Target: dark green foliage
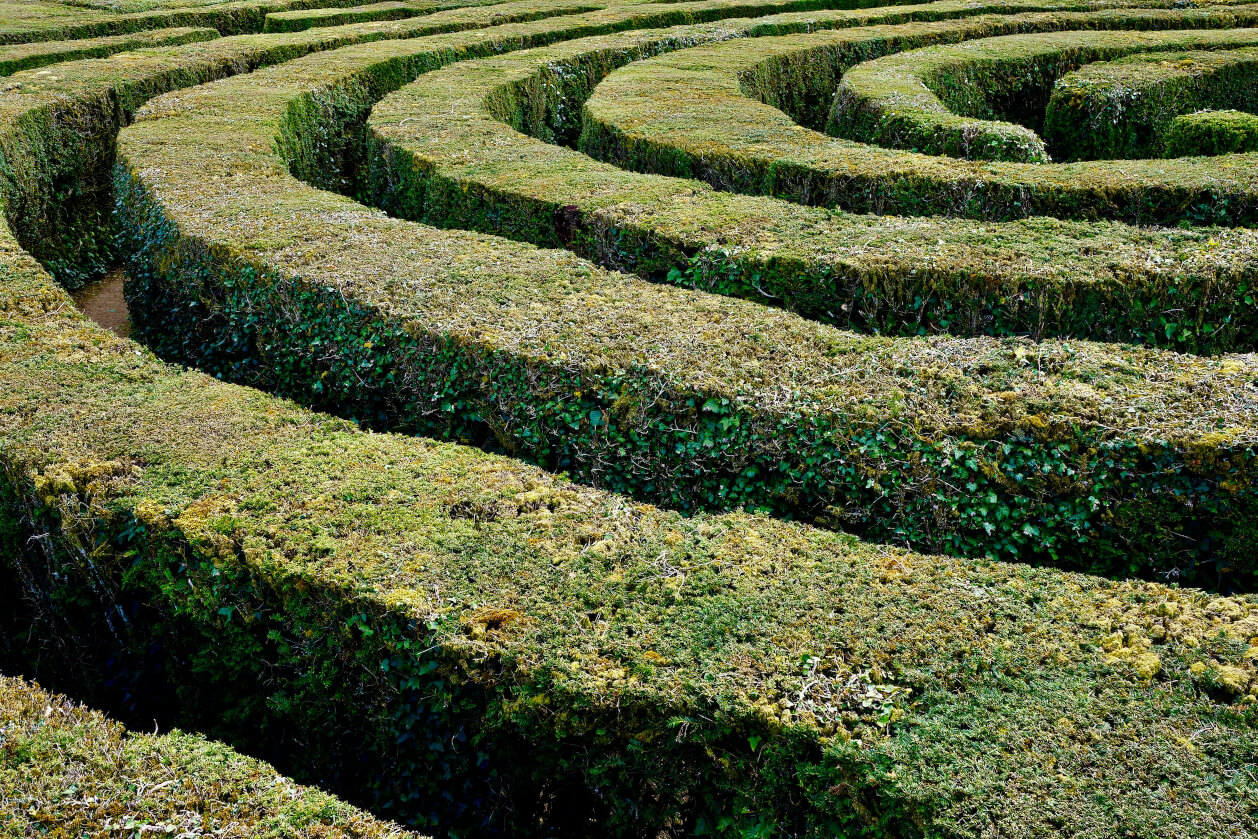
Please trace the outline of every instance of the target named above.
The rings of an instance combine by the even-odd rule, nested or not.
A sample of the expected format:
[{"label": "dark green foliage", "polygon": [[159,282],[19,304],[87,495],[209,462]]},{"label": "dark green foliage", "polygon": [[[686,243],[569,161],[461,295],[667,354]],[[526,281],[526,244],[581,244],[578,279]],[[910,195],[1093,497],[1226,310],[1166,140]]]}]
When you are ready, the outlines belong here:
[{"label": "dark green foliage", "polygon": [[1254,152],[1258,150],[1258,115],[1234,110],[1220,111],[1202,111],[1178,116],[1170,122],[1166,129],[1164,156],[1171,157]]},{"label": "dark green foliage", "polygon": [[[237,381],[271,389],[380,427],[496,446],[608,488],[686,509],[750,506],[795,516],[833,515],[833,523],[882,541],[904,541],[954,553],[1059,562],[1115,574],[1169,572],[1208,584],[1221,574],[1249,587],[1255,533],[1245,525],[1258,509],[1248,488],[1255,459],[1248,446],[1211,443],[1198,454],[1152,440],[1099,437],[1089,431],[1030,425],[971,436],[957,428],[936,437],[923,432],[925,416],[909,426],[831,412],[818,404],[757,411],[754,392],[730,397],[669,382],[648,369],[551,364],[492,348],[394,316],[321,283],[295,280],[263,265],[210,253],[183,237],[128,169],[119,173],[119,208],[131,279],[128,293],[146,341],[163,355]],[[1012,346],[998,356],[1015,359]]]},{"label": "dark green foliage", "polygon": [[[146,721],[151,708],[249,749],[292,773],[444,835],[814,837],[1143,836],[1219,839],[1256,833],[1258,601],[1157,584],[1117,582],[1018,563],[929,556],[759,514],[699,509],[750,506],[958,552],[1054,561],[1224,586],[1253,584],[1256,362],[1079,342],[859,336],[742,301],[660,286],[500,237],[406,223],[319,189],[362,189],[366,114],[381,96],[449,63],[615,31],[822,5],[740,1],[691,4],[513,5],[502,17],[520,22],[472,33],[498,12],[454,11],[424,22],[369,23],[312,34],[272,34],[67,65],[0,94],[0,187],[15,232],[68,279],[84,272],[113,203],[138,328],[162,354],[344,414],[355,424],[171,365],[92,326],[6,233],[0,242],[0,613],[32,624],[11,653]],[[372,177],[397,177],[401,207],[430,207],[461,224],[613,254],[746,294],[758,283],[699,224],[683,235],[686,213],[708,200],[742,222],[753,204],[785,217],[802,208],[672,184],[615,216],[521,200],[390,160]],[[1110,232],[1049,221],[992,227],[993,249],[1009,248],[1019,231],[1047,231],[1025,255],[1069,254],[1081,229],[1160,258],[1168,247],[1191,294],[1217,253],[1225,296],[1244,271],[1248,231]],[[531,76],[485,107],[544,138],[571,143],[582,126],[570,107],[618,62],[650,54],[660,43]],[[664,511],[477,448],[360,428],[426,430],[569,469],[585,481],[688,507],[695,515]],[[794,32],[819,25],[814,12],[694,28],[669,39]],[[321,837],[354,818],[342,805],[301,792],[289,802]],[[278,62],[281,66],[139,106],[154,95]],[[678,210],[657,236],[644,202],[671,195]],[[248,811],[258,765],[223,784]],[[39,756],[54,789],[73,748]],[[0,725],[0,767],[30,760],[38,744],[6,750]],[[894,220],[825,215],[866,231]],[[903,14],[969,14],[962,2]],[[284,821],[249,826],[250,835],[284,834]],[[211,747],[216,766],[242,764]]]},{"label": "dark green foliage", "polygon": [[[1109,158],[1174,157],[1242,152],[1253,150],[1245,145],[1244,117],[1190,117],[1187,125],[1173,128],[1177,120],[1201,111],[1246,110],[1258,109],[1258,50],[1244,49],[1139,54],[1123,60],[1090,66],[1062,78],[1055,87],[1046,111],[1044,136],[1060,157],[1072,160]],[[1192,143],[1193,130],[1200,131],[1201,145]],[[1226,128],[1230,120],[1237,128]]]},{"label": "dark green foliage", "polygon": [[[564,247],[610,268],[790,309],[813,319],[866,331],[917,336],[943,331],[961,334],[1064,336],[1127,340],[1201,353],[1247,348],[1258,330],[1252,299],[1251,244],[1247,234],[1235,239],[1219,231],[1171,232],[1037,219],[1000,228],[948,219],[889,225],[876,217],[853,217],[712,193],[698,184],[642,176],[590,161],[576,153],[528,142],[510,128],[553,143],[574,143],[581,130],[582,103],[599,80],[627,62],[684,47],[689,41],[723,41],[742,28],[696,27],[571,43],[515,60],[464,62],[422,79],[380,104],[370,125],[370,148],[352,157],[367,163],[356,187],[352,160],[324,155],[297,170],[309,183],[349,191],[397,216],[438,226],[476,229],[547,247]],[[813,69],[842,63],[838,55],[1014,26],[1002,17],[956,23],[873,28],[831,35],[844,49],[808,51],[789,81],[814,77]],[[312,135],[321,149],[359,134],[358,124],[337,111]],[[700,174],[721,185],[741,184],[743,158],[723,160],[700,142],[714,169]],[[766,193],[790,188],[791,166],[774,161],[764,173]],[[754,46],[740,41],[699,51],[698,63],[721,51],[755,56]],[[1019,29],[1063,25],[1057,15],[1028,15],[1016,20]],[[751,32],[789,29],[792,20],[751,22]],[[809,17],[810,26],[849,25],[847,16]],[[644,168],[668,170],[671,164],[660,157]],[[588,130],[580,142],[602,155]],[[653,87],[666,87],[670,62]],[[681,74],[690,75],[681,52],[676,55]]]}]

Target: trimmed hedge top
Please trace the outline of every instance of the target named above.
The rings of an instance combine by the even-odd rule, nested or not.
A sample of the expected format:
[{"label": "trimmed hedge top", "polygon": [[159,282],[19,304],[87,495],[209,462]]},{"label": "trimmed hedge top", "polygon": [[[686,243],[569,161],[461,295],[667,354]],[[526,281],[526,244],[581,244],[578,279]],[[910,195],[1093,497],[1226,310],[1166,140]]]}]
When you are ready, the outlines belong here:
[{"label": "trimmed hedge top", "polygon": [[[223,34],[237,34],[261,31],[267,13],[316,4],[313,0],[239,0],[232,2],[193,0],[82,0],[78,2],[46,2],[42,0],[8,0],[0,4],[0,43],[22,43],[108,36],[176,26],[206,26],[215,28]],[[354,5],[361,0],[317,0],[321,6]]]},{"label": "trimmed hedge top", "polygon": [[1086,63],[1109,60],[1129,53],[1194,49],[1220,49],[1249,46],[1258,41],[1258,29],[1214,31],[1097,33],[1063,32],[971,40],[963,44],[922,48],[865,62],[844,74],[827,128],[830,134],[891,147],[966,158],[1041,163],[1051,161],[1043,141],[1028,125],[1000,121],[1001,117],[1037,126],[1058,77]]},{"label": "trimmed hedge top", "polygon": [[[841,214],[713,192],[699,183],[629,173],[564,148],[530,140],[518,131],[555,143],[574,143],[581,132],[581,102],[605,75],[630,61],[696,43],[798,27],[802,16],[784,15],[755,21],[595,38],[483,61],[462,62],[427,75],[381,102],[369,123],[376,147],[360,154],[368,168],[361,194],[392,213],[438,226],[474,228],[550,247],[565,247],[606,265],[778,305],[823,321],[868,330],[920,334],[930,331],[1126,339],[1193,350],[1249,349],[1255,332],[1254,307],[1244,301],[1252,283],[1254,240],[1249,231],[1153,231],[1116,225],[1038,219],[1001,225],[946,219],[895,219]],[[1001,31],[1069,25],[1090,16],[1053,13],[981,17],[966,21],[865,27],[833,37],[860,51]],[[322,187],[352,189],[338,162],[325,156],[302,164],[302,176]],[[808,14],[810,27],[877,23],[882,12]],[[717,159],[708,180],[723,186],[737,162]],[[948,3],[919,8],[921,15],[966,14]],[[654,96],[671,84],[687,85],[681,72],[653,82]],[[742,96],[736,90],[708,94],[709,102]],[[759,40],[736,43],[742,54],[754,52]],[[587,150],[600,142],[589,130],[580,140]],[[769,176],[790,181],[790,170],[781,166]],[[711,123],[723,115],[712,107],[702,109]],[[766,129],[746,123],[748,135]]]},{"label": "trimmed hedge top", "polygon": [[1206,110],[1180,116],[1171,121],[1166,133],[1165,156],[1170,157],[1192,155],[1258,151],[1258,115],[1234,110],[1216,111]]},{"label": "trimmed hedge top", "polygon": [[[354,701],[359,717],[406,729],[407,696],[430,696],[439,706],[476,708],[475,743],[490,754],[526,733],[531,758],[494,766],[502,791],[528,789],[528,778],[569,778],[602,789],[608,832],[633,834],[697,816],[785,833],[876,823],[892,836],[913,822],[939,835],[966,835],[975,815],[1031,837],[1097,830],[1171,836],[1190,825],[1205,838],[1258,830],[1234,770],[1254,761],[1251,638],[1258,638],[1258,602],[1148,584],[1116,583],[1028,566],[928,557],[753,515],[680,517],[572,484],[502,457],[403,436],[367,434],[258,393],[171,368],[78,318],[23,257],[5,260],[0,455],[29,516],[52,516],[51,534],[69,564],[56,579],[74,580],[73,546],[95,533],[94,571],[206,638],[185,638],[221,679],[277,692],[270,715],[310,734],[333,696],[320,677],[329,661],[362,660],[385,681]],[[284,642],[237,659],[227,646],[252,638]],[[377,754],[387,798],[397,753]],[[413,695],[387,687],[429,672]],[[32,289],[16,307],[10,289]],[[441,778],[445,763],[419,771]],[[251,672],[268,655],[265,679]]]},{"label": "trimmed hedge top", "polygon": [[110,55],[120,52],[148,47],[176,45],[219,38],[219,34],[215,29],[179,27],[170,29],[159,29],[131,34],[66,41],[53,41],[0,47],[0,75],[9,75],[16,72],[59,62]]},{"label": "trimmed hedge top", "polygon": [[0,831],[12,836],[143,835],[147,833],[248,838],[345,837],[355,839],[401,839],[416,835],[380,821],[321,792],[295,784],[265,764],[197,736],[176,731],[162,736],[127,732],[119,723],[25,681],[0,675]]},{"label": "trimmed hedge top", "polygon": [[[368,21],[405,19],[422,14],[421,6],[390,0],[385,2],[342,8],[303,9],[284,12],[274,12],[267,15],[264,29],[268,32],[296,31],[323,26],[333,26]],[[454,3],[454,7],[465,4]]]},{"label": "trimmed hedge top", "polygon": [[[1258,832],[1252,765],[1258,761],[1258,600],[991,561],[929,556],[755,513],[670,513],[473,447],[369,431],[264,394],[170,365],[90,324],[6,233],[0,254],[0,556],[70,646],[149,656],[189,714],[287,753],[293,774],[332,780],[381,809],[451,833],[662,835],[1101,836],[1230,837]],[[1250,356],[1207,358],[1084,342],[859,336],[743,301],[650,284],[554,250],[398,220],[295,180],[332,160],[336,176],[354,175],[358,130],[374,101],[427,71],[458,60],[621,29],[726,17],[746,7],[723,3],[613,7],[549,20],[304,54],[350,41],[468,26],[489,10],[152,50],[18,75],[0,97],[0,183],[10,224],[25,240],[62,247],[113,197],[138,325],[162,352],[383,426],[422,428],[564,464],[588,480],[707,507],[776,502],[797,511],[834,490],[829,520],[900,541],[940,542],[953,551],[1053,551],[1102,564],[1246,574],[1255,551],[1254,414],[1258,369]],[[152,95],[283,59],[286,65],[156,98],[122,136],[114,191],[103,184],[117,127]],[[577,5],[536,3],[510,14],[549,16]],[[805,4],[763,3],[755,13]]]}]

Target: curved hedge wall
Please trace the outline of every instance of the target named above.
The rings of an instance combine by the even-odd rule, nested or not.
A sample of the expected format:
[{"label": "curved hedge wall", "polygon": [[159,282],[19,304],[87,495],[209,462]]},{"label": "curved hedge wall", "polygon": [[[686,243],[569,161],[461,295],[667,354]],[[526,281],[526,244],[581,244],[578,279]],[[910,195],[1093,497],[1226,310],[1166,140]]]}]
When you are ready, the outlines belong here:
[{"label": "curved hedge wall", "polygon": [[[1248,228],[1147,229],[1055,219],[996,225],[942,218],[859,217],[591,165],[569,180],[576,156],[541,140],[574,141],[590,120],[573,112],[601,79],[667,59],[738,54],[751,62],[691,68],[725,77],[791,40],[807,52],[828,27],[935,26],[935,33],[998,25],[956,2],[845,12],[806,2],[529,2],[146,49],[17,73],[0,93],[0,189],[10,229],[0,234],[0,650],[10,661],[141,720],[152,709],[387,816],[440,836],[652,835],[739,836],[1235,836],[1258,832],[1249,768],[1258,758],[1258,598],[1179,587],[1252,585],[1255,362],[1250,354],[1197,355],[1087,340],[860,334],[749,300],[648,282],[582,239],[596,213],[604,236],[651,244],[681,274],[721,229],[766,244],[786,226],[825,217],[818,239],[865,229],[845,258],[867,267],[902,234],[980,262],[1015,241],[1009,231],[1087,231],[1143,278],[1168,254],[1191,288],[1245,277]],[[993,2],[980,10],[1024,26],[1229,26],[1244,6],[1183,10]],[[137,334],[178,367],[86,321],[45,269],[72,283],[110,264],[124,257]],[[396,211],[448,195],[445,229],[387,215],[337,192],[355,193]],[[1024,253],[1028,265],[1056,252],[1100,271],[1104,260],[1062,234]],[[25,779],[58,776],[65,753],[23,753]],[[1049,561],[1157,576],[1159,581],[1112,580],[1041,566]],[[766,93],[806,65],[785,63],[736,83]],[[477,140],[423,167],[409,142]],[[173,0],[138,0],[108,15],[183,13]],[[824,72],[782,100],[820,110]],[[521,176],[520,159],[549,162],[553,194]],[[327,799],[316,836],[350,812]],[[605,263],[530,242],[550,236]],[[538,206],[573,195],[548,221]],[[905,542],[974,556],[929,556]]]},{"label": "curved hedge wall", "polygon": [[[1059,89],[1056,81],[1082,64],[1107,61],[1130,53],[1241,48],[1254,44],[1258,30],[1241,29],[1211,32],[1119,33],[1075,32],[1015,36],[969,41],[962,45],[929,47],[875,59],[853,68],[842,78],[826,132],[844,138],[867,140],[882,146],[969,159],[1037,163],[1051,162],[1046,144],[1032,128],[1054,124],[1045,109]],[[1048,132],[1050,140],[1059,138],[1057,133]]]},{"label": "curved hedge wall", "polygon": [[[598,157],[640,171],[702,178],[716,185],[853,211],[908,215],[953,215],[995,221],[1041,215],[1085,219],[1105,218],[1137,224],[1250,224],[1254,219],[1253,161],[1241,155],[1205,161],[1087,161],[1054,165],[964,160],[902,151],[827,137],[798,127],[780,113],[740,95],[740,73],[755,75],[757,66],[784,52],[799,52],[814,44],[823,62],[834,60],[825,49],[844,34],[824,32],[786,38],[766,38],[762,51],[723,45],[658,57],[620,69],[604,81],[588,101],[583,149]],[[1244,7],[1222,13],[1204,9],[1110,17],[1129,26],[1235,27]],[[1077,28],[1111,28],[1104,14]],[[740,126],[757,122],[771,133],[747,133]],[[1245,41],[1245,29],[1221,35]]]},{"label": "curved hedge wall", "polygon": [[[498,242],[495,271],[480,263],[492,241],[462,232],[416,231],[286,177],[271,147],[302,149],[303,123],[325,118],[320,102],[336,102],[336,114],[360,113],[376,91],[404,83],[403,57],[419,70],[457,57],[457,39],[434,49],[400,42],[391,57],[376,46],[338,50],[205,89],[170,113],[159,100],[121,139],[120,210],[141,333],[162,353],[236,380],[266,386],[378,427],[406,429],[495,445],[612,489],[690,509],[749,505],[830,522],[879,539],[903,539],[933,550],[1057,562],[1108,572],[1247,573],[1252,535],[1244,525],[1252,458],[1248,415],[1248,358],[1175,359],[1183,378],[1173,382],[1159,375],[1171,358],[1144,351],[1123,351],[1123,368],[1112,366],[1115,347],[947,339],[911,341],[848,335],[746,303],[656,286],[527,247]],[[355,242],[355,262],[329,271],[319,254],[348,240]],[[205,150],[235,177],[206,182]],[[704,331],[684,328],[696,309],[707,312]],[[997,395],[1019,392],[1036,410]],[[1139,544],[1140,565],[1131,566],[1131,545]],[[872,356],[885,373],[866,368]]]},{"label": "curved hedge wall", "polygon": [[[601,78],[628,61],[694,43],[791,28],[804,22],[789,16],[753,22],[739,29],[682,29],[593,39],[491,60],[461,63],[427,75],[383,101],[369,125],[373,147],[359,153],[367,171],[360,185],[340,172],[345,162],[325,156],[301,164],[300,175],[316,185],[353,191],[394,214],[442,227],[470,227],[549,247],[565,247],[609,267],[776,305],[834,325],[913,335],[936,331],[977,334],[1087,337],[1132,340],[1191,350],[1247,349],[1253,330],[1250,293],[1252,241],[1248,233],[1161,231],[1040,219],[1010,224],[994,236],[992,226],[950,219],[898,220],[850,216],[713,192],[696,183],[630,174],[558,146],[528,141],[518,130],[556,144],[574,143],[581,130],[581,101]],[[865,27],[833,38],[873,45],[936,39],[1005,28],[1067,25],[1080,17],[1050,13],[939,23]],[[807,24],[844,26],[879,19],[866,12],[807,17]],[[931,4],[930,13],[949,14],[956,10]],[[713,173],[712,183],[725,183],[723,173]]]},{"label": "curved hedge wall", "polygon": [[[0,371],[10,412],[2,457],[18,503],[5,516],[48,536],[19,553],[32,600],[43,603],[82,656],[122,636],[124,649],[158,657],[191,723],[275,752],[285,770],[350,792],[389,814],[440,830],[506,831],[501,818],[573,827],[592,817],[609,833],[631,835],[668,825],[696,832],[714,825],[789,834],[832,833],[881,822],[888,833],[925,818],[943,828],[974,809],[1042,831],[1219,823],[1222,836],[1248,829],[1250,817],[1226,778],[1253,758],[1248,695],[1258,602],[1148,584],[1117,583],[1022,565],[928,557],[745,513],[684,518],[573,485],[513,461],[454,445],[364,432],[263,395],[170,368],[67,313],[45,279],[26,273],[23,303],[6,294],[7,351]],[[1160,792],[1165,767],[1174,767],[1175,801]],[[1004,739],[1036,748],[990,749]],[[1181,729],[1199,733],[1189,753]]]}]

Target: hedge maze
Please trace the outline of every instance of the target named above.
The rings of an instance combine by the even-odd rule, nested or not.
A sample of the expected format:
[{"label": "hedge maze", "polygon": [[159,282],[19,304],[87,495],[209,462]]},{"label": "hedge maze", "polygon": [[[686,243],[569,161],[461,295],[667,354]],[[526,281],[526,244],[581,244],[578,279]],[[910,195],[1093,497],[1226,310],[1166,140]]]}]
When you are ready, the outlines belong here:
[{"label": "hedge maze", "polygon": [[[0,679],[0,834],[81,836],[154,829],[290,836],[444,836],[1015,837],[1258,836],[1258,4],[1147,0],[954,0],[885,6],[851,0],[404,0],[360,5],[332,0],[10,0],[0,8],[0,453],[0,666],[111,712],[139,731],[174,725],[197,734],[139,734],[18,679]],[[117,337],[76,311],[68,294],[121,265],[134,340]]]}]

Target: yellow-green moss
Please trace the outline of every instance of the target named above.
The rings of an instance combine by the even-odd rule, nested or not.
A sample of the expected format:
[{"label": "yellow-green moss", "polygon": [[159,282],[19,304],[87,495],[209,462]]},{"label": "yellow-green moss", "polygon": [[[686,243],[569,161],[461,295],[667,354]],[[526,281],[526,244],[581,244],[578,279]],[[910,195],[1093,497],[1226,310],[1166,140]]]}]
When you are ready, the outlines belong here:
[{"label": "yellow-green moss", "polygon": [[[754,45],[724,44],[678,52],[629,65],[608,76],[586,103],[584,150],[642,171],[702,178],[724,189],[770,194],[806,203],[881,214],[954,215],[997,221],[1040,215],[1085,219],[1106,218],[1139,224],[1168,223],[1247,225],[1256,217],[1252,159],[1239,155],[1208,160],[1087,162],[1052,165],[960,160],[867,145],[830,137],[802,127],[779,111],[742,95],[743,84],[787,77],[771,67],[791,56],[802,70],[811,51],[820,63],[842,61],[848,67],[869,56],[861,54],[867,40],[859,33],[821,32],[757,40]],[[1213,9],[1100,12],[1069,24],[1073,28],[1230,28],[1254,21],[1252,7]],[[1243,29],[1226,37],[1247,38]],[[1053,35],[1017,37],[1051,39]]]},{"label": "yellow-green moss", "polygon": [[1059,155],[1072,159],[1166,156],[1213,155],[1258,150],[1254,141],[1245,142],[1246,131],[1227,131],[1228,116],[1218,117],[1222,135],[1209,140],[1211,116],[1195,117],[1206,129],[1197,143],[1190,140],[1181,123],[1173,130],[1178,117],[1191,117],[1199,112],[1252,108],[1258,105],[1258,49],[1230,49],[1143,53],[1115,61],[1088,65],[1059,79],[1054,86],[1044,116],[1044,138],[1057,149]]},{"label": "yellow-green moss", "polygon": [[[600,37],[494,59],[456,63],[385,98],[368,122],[375,146],[360,153],[368,170],[359,189],[393,214],[442,227],[472,228],[550,247],[566,247],[601,264],[777,305],[826,322],[870,331],[1087,337],[1141,342],[1199,351],[1249,348],[1253,333],[1246,296],[1252,282],[1255,241],[1250,231],[1174,231],[1041,219],[997,225],[956,220],[852,216],[715,192],[694,181],[640,175],[592,160],[564,146],[580,134],[581,100],[605,74],[630,61],[696,43],[800,26],[851,26],[892,16],[968,14],[976,10],[931,4],[890,11],[799,15]],[[1100,13],[987,16],[968,21],[863,27],[841,36],[848,41],[901,44],[1087,22]],[[349,189],[327,155],[300,163],[302,176],[319,186]],[[684,71],[652,83],[650,95],[663,103],[668,85],[688,85]],[[738,53],[752,53],[757,42],[739,41]],[[747,123],[740,129],[751,135],[767,130]],[[723,114],[711,110],[707,122],[719,122]]]}]

